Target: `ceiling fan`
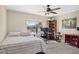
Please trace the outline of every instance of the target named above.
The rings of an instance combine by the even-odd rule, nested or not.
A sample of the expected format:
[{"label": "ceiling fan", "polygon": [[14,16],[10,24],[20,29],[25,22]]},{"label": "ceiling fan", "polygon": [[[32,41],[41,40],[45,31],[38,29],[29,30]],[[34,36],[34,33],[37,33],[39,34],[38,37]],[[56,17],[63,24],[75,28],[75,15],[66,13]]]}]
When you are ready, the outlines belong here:
[{"label": "ceiling fan", "polygon": [[50,13],[54,14],[58,14],[58,13],[53,11],[58,10],[62,8],[53,8],[55,9],[50,8],[50,5],[47,5],[46,8],[46,10],[42,12],[45,12],[45,15],[49,15]]}]

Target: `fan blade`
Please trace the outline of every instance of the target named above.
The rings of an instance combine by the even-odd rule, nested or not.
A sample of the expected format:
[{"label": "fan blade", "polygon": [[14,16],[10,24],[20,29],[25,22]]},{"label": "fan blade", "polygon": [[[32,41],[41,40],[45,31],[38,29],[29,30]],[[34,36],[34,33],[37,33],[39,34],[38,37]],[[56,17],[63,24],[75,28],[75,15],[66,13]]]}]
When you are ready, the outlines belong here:
[{"label": "fan blade", "polygon": [[54,10],[58,10],[62,8],[53,8],[55,9],[51,9]]},{"label": "fan blade", "polygon": [[45,15],[49,15],[49,13],[45,13]]},{"label": "fan blade", "polygon": [[56,12],[52,12],[50,13],[57,14]]},{"label": "fan blade", "polygon": [[45,11],[38,11],[39,13],[42,12],[47,12]]}]

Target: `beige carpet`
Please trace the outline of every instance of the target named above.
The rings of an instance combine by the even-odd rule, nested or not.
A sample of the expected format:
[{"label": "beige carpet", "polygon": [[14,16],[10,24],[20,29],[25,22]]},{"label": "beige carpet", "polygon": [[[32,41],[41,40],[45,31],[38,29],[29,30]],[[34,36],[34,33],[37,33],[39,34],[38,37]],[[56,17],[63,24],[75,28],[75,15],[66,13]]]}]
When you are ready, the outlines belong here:
[{"label": "beige carpet", "polygon": [[59,43],[55,41],[51,40],[49,41],[48,42],[47,46],[48,50],[47,48],[47,54],[79,54],[79,48],[74,47],[63,43]]}]

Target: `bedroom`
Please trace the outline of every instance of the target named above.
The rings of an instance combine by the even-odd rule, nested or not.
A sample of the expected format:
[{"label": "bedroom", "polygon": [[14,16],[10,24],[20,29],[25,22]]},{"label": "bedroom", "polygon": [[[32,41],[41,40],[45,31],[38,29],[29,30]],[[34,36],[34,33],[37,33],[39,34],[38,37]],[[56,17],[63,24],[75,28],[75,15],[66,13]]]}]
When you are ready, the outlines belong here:
[{"label": "bedroom", "polygon": [[[46,45],[48,48],[49,49],[45,52],[49,54],[52,53],[52,54],[55,53],[79,53],[78,50],[79,52],[79,48],[73,46],[65,44],[70,42],[67,41],[66,43],[65,40],[65,36],[64,38],[65,34],[66,34],[70,36],[75,35],[75,36],[77,35],[78,37],[79,33],[79,30],[78,32],[77,27],[79,27],[79,6],[77,5],[73,6],[75,5],[68,6],[64,5],[56,6],[50,5],[51,9],[52,8],[62,7],[61,8],[60,10],[56,10],[56,12],[59,14],[52,14],[52,13],[45,15],[45,13],[43,12],[39,12],[42,11],[46,10],[45,8],[44,10],[42,9],[48,6],[42,5],[32,5],[34,6],[30,5],[23,6],[19,5],[20,6],[14,5],[16,6],[10,5],[6,6],[6,5],[4,6],[0,6],[0,47],[3,44],[7,44],[7,41],[8,43],[12,43],[14,42],[9,41],[8,40],[8,39],[10,40],[11,38],[12,37],[8,38],[7,40],[6,37],[9,36],[11,36],[11,34],[18,34],[13,36],[18,36],[20,35],[25,36],[27,35],[28,37],[28,33],[30,36],[29,32],[32,31],[34,32],[31,32],[31,34],[33,37],[33,35],[38,38],[43,39],[41,40],[45,39],[45,43],[47,43]],[[57,38],[58,40],[54,40],[53,41],[53,36],[50,41],[47,36],[48,36],[48,35],[40,37],[40,33],[41,31],[40,26],[38,26],[30,29],[29,27],[30,30],[27,29],[27,25],[30,25],[28,24],[30,21],[30,24],[33,24],[31,25],[35,24],[35,27],[37,23],[41,23],[41,29],[42,27],[45,32],[46,30],[46,29],[44,28],[49,28],[49,26],[48,21],[52,21],[55,20],[57,21],[56,27],[55,31],[56,29],[57,34],[59,34],[59,31],[62,36],[62,38],[59,42],[59,39],[58,38],[60,37]],[[63,29],[62,26],[62,20],[66,19],[70,19],[71,18],[77,18],[76,23],[76,28],[69,28]],[[17,38],[18,39],[20,39],[20,41],[16,41],[16,40],[14,41],[15,44],[15,42],[19,42],[22,40],[20,38]],[[35,49],[35,52],[33,50],[33,53],[36,53],[36,51],[39,49]],[[6,51],[3,53],[8,53],[10,52],[6,52]],[[39,46],[38,42],[37,45]],[[36,38],[32,37],[33,38],[35,39]],[[14,39],[17,39],[15,37]],[[23,39],[22,36],[21,38]],[[38,51],[41,52],[43,51]],[[30,53],[32,52],[27,52]],[[26,22],[28,21],[28,23]],[[20,33],[21,31],[21,35]],[[77,46],[79,47],[79,45]],[[62,52],[61,50],[62,48]],[[39,29],[36,29],[37,28]],[[47,32],[48,30],[48,29],[47,30]],[[51,38],[51,35],[50,36]],[[40,47],[39,48],[40,50]]]}]

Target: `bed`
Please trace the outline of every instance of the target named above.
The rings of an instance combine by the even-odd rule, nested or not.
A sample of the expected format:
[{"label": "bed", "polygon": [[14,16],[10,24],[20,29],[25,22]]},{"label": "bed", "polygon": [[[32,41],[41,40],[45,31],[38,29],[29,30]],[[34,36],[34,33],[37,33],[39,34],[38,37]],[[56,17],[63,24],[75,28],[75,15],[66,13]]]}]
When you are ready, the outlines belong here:
[{"label": "bed", "polygon": [[47,53],[46,52],[46,46],[45,42],[41,39],[33,36],[32,35],[30,36],[13,36],[11,37],[7,36],[5,40],[0,44],[0,54],[35,54],[41,52]]}]

